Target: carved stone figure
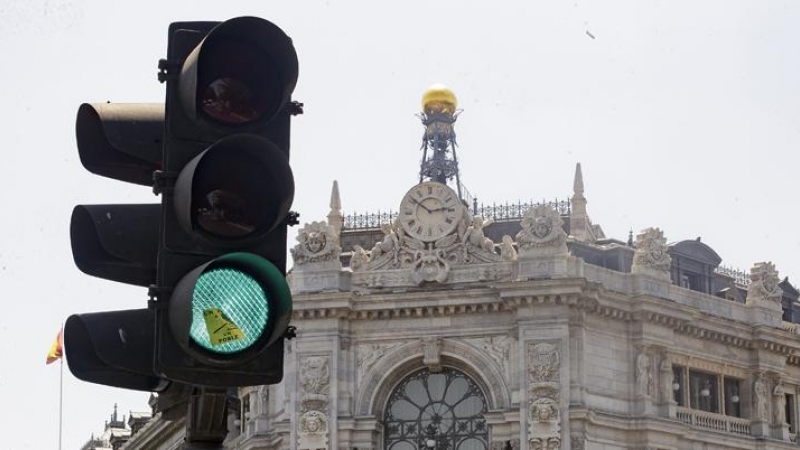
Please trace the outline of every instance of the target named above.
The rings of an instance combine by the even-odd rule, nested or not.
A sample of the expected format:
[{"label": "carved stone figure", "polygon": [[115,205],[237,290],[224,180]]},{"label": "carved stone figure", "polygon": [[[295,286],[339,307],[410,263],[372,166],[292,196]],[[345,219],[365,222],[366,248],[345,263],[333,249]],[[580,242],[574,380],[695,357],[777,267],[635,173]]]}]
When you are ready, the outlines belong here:
[{"label": "carved stone figure", "polygon": [[398,253],[400,248],[400,244],[398,236],[393,227],[390,223],[383,223],[381,226],[381,230],[384,234],[384,240],[376,243],[373,247],[371,253],[370,261],[376,261],[382,256],[386,254],[392,255],[392,261],[395,266],[398,262]]},{"label": "carved stone figure", "polygon": [[530,433],[530,443],[532,449],[540,449],[547,450],[552,448],[558,448],[558,444],[554,447],[552,445],[557,443],[560,444],[560,417],[558,405],[553,399],[546,397],[540,397],[533,402],[530,409],[531,422]]},{"label": "carved stone figure", "polygon": [[768,420],[768,397],[769,393],[763,374],[759,373],[753,383],[753,396],[754,420]]},{"label": "carved stone figure", "polygon": [[657,272],[668,274],[671,266],[671,258],[667,251],[667,242],[662,231],[658,228],[647,228],[637,235],[635,246],[636,250],[634,254],[633,264],[631,269],[632,273],[641,273],[650,271],[650,273]]},{"label": "carved stone figure", "polygon": [[786,401],[785,392],[781,381],[777,379],[773,392],[773,425],[783,425],[786,421],[785,409],[786,407]]},{"label": "carved stone figure", "polygon": [[643,395],[650,396],[652,393],[652,385],[653,381],[650,357],[643,352],[638,354],[636,361],[636,371],[635,375],[638,392]]},{"label": "carved stone figure", "polygon": [[309,263],[335,261],[337,262],[342,250],[339,244],[339,238],[334,227],[330,226],[324,221],[308,223],[300,230],[296,239],[298,243],[290,251],[297,268]]},{"label": "carved stone figure", "polygon": [[328,440],[327,436],[328,432],[328,421],[326,415],[319,411],[313,410],[304,413],[300,417],[298,425],[298,449],[305,450],[312,450],[327,449]]},{"label": "carved stone figure", "polygon": [[751,282],[748,288],[746,302],[747,304],[758,303],[766,303],[769,305],[780,305],[782,294],[782,289],[778,286],[779,282],[779,275],[773,263],[769,262],[761,262],[755,264],[751,270],[750,276]]},{"label": "carved stone figure", "polygon": [[674,401],[673,390],[673,367],[670,359],[668,356],[664,356],[661,361],[659,368],[660,372],[660,393],[662,402],[666,403]]},{"label": "carved stone figure", "polygon": [[485,219],[480,216],[474,216],[472,219],[472,223],[466,230],[462,238],[466,249],[479,249],[488,252],[494,253],[494,244],[492,240],[486,237],[485,237],[483,229],[493,223],[493,219]]},{"label": "carved stone figure", "polygon": [[582,436],[571,436],[570,440],[571,442],[571,450],[584,450],[585,448],[585,438]]},{"label": "carved stone figure", "polygon": [[350,259],[350,268],[354,271],[358,271],[364,269],[369,261],[369,256],[367,252],[359,245],[353,245],[353,252]]},{"label": "carved stone figure", "polygon": [[567,235],[563,228],[563,221],[557,211],[548,205],[539,205],[526,212],[521,222],[522,230],[517,234],[516,239],[520,248],[520,257],[535,251],[535,255],[558,255],[567,253],[566,241]]},{"label": "carved stone figure", "polygon": [[502,261],[516,261],[518,257],[517,252],[514,247],[512,237],[508,235],[504,235],[502,238],[502,241],[500,245],[500,253]]}]

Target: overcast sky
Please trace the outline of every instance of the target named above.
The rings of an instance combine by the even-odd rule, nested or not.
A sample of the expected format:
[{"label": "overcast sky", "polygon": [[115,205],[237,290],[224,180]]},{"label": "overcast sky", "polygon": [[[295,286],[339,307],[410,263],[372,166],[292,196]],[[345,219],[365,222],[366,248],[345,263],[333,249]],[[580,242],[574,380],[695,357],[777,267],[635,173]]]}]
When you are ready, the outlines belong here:
[{"label": "overcast sky", "polygon": [[[61,323],[72,313],[146,307],[146,290],[88,277],[73,265],[68,232],[71,211],[75,204],[157,202],[150,189],[93,176],[80,165],[74,137],[75,114],[81,102],[163,102],[165,87],[156,81],[157,61],[166,55],[168,23],[183,20],[220,20],[251,14],[274,21],[293,38],[299,55],[300,75],[294,98],[305,103],[306,113],[293,122],[292,161],[297,187],[295,206],[303,222],[325,218],[332,180],[338,179],[346,212],[396,208],[403,194],[418,178],[422,127],[416,117],[421,95],[431,83],[444,83],[454,90],[464,111],[456,125],[463,182],[472,193],[487,203],[570,196],[575,162],[582,162],[590,217],[611,237],[625,240],[629,231],[658,225],[672,242],[700,237],[723,257],[723,264],[747,270],[757,261],[771,261],[796,284],[800,281],[800,235],[798,231],[797,170],[800,165],[800,1],[620,1],[550,0],[504,2],[448,1],[361,2],[350,1],[168,2],[51,1],[29,0],[0,3],[0,84],[3,88],[1,186],[0,283],[4,291],[4,319],[0,325],[0,389],[3,450],[58,448],[59,366],[44,366],[45,355]],[[116,401],[122,413],[147,410],[147,394],[79,382],[64,368],[64,449],[77,449],[94,433],[99,434]]]}]

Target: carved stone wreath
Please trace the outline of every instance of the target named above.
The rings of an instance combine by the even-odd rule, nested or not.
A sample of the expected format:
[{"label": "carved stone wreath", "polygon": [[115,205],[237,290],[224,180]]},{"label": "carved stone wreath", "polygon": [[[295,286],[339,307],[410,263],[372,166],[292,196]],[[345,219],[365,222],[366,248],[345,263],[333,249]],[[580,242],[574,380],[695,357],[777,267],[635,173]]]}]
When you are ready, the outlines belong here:
[{"label": "carved stone wreath", "polygon": [[548,249],[552,252],[561,253],[567,253],[566,242],[567,235],[563,228],[563,221],[557,211],[550,206],[546,205],[539,205],[526,212],[521,222],[522,229],[516,236],[517,241],[521,250]]},{"label": "carved stone wreath", "polygon": [[642,268],[653,269],[661,271],[669,271],[671,264],[671,258],[667,251],[666,239],[661,229],[652,227],[644,230],[637,237],[635,245],[636,250],[634,255],[633,264],[634,268]]}]

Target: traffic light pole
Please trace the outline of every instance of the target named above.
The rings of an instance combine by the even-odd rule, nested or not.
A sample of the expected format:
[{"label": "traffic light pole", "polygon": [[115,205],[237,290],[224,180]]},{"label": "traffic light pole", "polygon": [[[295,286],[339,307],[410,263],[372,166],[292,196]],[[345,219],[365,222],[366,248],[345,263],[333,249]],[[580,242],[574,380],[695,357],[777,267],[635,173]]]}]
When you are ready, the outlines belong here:
[{"label": "traffic light pole", "polygon": [[186,420],[186,430],[185,441],[178,449],[183,450],[224,450],[223,442],[228,432],[227,424],[228,408],[228,390],[217,388],[204,388],[198,387],[190,396],[188,400]]}]

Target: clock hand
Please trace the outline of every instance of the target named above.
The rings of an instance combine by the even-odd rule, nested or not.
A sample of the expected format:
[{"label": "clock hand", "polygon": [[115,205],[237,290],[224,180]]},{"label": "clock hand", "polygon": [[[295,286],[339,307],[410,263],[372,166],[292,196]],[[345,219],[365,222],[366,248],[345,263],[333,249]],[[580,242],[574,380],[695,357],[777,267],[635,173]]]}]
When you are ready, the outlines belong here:
[{"label": "clock hand", "polygon": [[417,205],[421,207],[427,211],[427,212],[432,213],[433,211],[421,203],[418,202],[412,199],[412,203]]}]

